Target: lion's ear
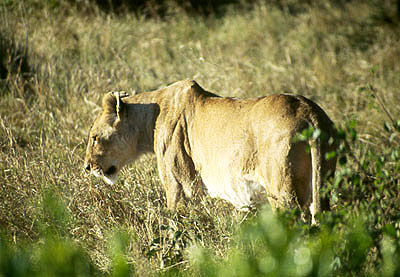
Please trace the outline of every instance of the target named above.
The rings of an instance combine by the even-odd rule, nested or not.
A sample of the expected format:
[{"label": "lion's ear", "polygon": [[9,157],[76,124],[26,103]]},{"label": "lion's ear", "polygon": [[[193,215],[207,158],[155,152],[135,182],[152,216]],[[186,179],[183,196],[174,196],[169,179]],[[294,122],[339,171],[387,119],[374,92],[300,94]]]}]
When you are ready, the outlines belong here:
[{"label": "lion's ear", "polygon": [[109,92],[103,97],[102,101],[102,105],[103,111],[111,114],[114,113],[116,113],[116,103],[117,105],[116,99],[113,93],[114,92]]},{"label": "lion's ear", "polygon": [[119,120],[121,118],[124,108],[125,105],[121,99],[128,96],[127,92],[121,91],[113,91],[115,92],[110,92],[105,95],[102,102],[103,110],[108,113],[116,114]]}]

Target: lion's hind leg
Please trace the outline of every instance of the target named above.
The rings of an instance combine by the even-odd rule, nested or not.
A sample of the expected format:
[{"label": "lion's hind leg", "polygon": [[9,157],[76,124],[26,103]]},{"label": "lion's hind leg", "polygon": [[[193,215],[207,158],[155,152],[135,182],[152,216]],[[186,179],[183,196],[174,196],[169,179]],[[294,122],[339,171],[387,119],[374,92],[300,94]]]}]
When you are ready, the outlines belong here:
[{"label": "lion's hind leg", "polygon": [[[272,160],[271,158],[265,163],[266,167],[262,170],[262,174],[265,184],[268,202],[274,210],[278,208],[291,209],[298,208],[299,206],[296,194],[294,183],[294,176],[293,172],[290,167],[291,164],[288,159],[288,155],[269,155],[269,157],[274,157]],[[288,153],[288,144],[281,146],[281,149],[277,149],[279,145],[276,145],[274,151],[283,151],[280,153]]]},{"label": "lion's hind leg", "polygon": [[270,159],[264,172],[264,178],[267,182],[266,187],[268,200],[273,209],[279,208],[290,209],[298,209],[302,210],[303,214],[310,214],[308,207],[311,200],[311,158],[305,142],[292,143],[282,144],[279,150],[276,144],[274,151],[280,150],[281,155],[269,155],[276,158],[274,159]]},{"label": "lion's hind leg", "polygon": [[312,204],[312,176],[311,172],[312,168],[311,157],[308,144],[307,142],[297,142],[292,144],[289,152],[290,168],[292,175],[292,180],[297,202],[303,214],[302,217],[307,218],[310,214],[310,204]]},{"label": "lion's hind leg", "polygon": [[312,192],[311,181],[312,176],[311,171],[312,168],[310,151],[306,142],[295,142],[292,146],[289,152],[290,168],[292,172],[292,180],[297,199],[301,207],[304,207],[311,202],[311,193]]}]

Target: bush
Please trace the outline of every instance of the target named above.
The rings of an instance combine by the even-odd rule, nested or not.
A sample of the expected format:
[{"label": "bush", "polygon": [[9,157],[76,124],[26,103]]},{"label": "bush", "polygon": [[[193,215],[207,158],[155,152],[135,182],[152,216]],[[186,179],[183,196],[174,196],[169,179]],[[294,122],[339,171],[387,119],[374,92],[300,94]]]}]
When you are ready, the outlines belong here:
[{"label": "bush", "polygon": [[373,267],[369,263],[373,252],[377,250],[372,238],[375,234],[369,230],[365,223],[365,216],[349,213],[340,219],[342,223],[340,227],[329,224],[331,214],[327,218],[321,217],[322,221],[319,227],[310,227],[306,225],[294,225],[289,224],[287,213],[272,213],[270,208],[266,206],[259,215],[248,222],[244,225],[228,253],[226,258],[222,260],[203,248],[198,246],[193,247],[190,252],[190,257],[196,274],[203,276],[362,276],[369,275],[396,276],[400,269],[399,257],[400,253],[400,244],[393,241],[393,235],[386,232],[380,241],[379,254],[373,254],[381,257]]}]

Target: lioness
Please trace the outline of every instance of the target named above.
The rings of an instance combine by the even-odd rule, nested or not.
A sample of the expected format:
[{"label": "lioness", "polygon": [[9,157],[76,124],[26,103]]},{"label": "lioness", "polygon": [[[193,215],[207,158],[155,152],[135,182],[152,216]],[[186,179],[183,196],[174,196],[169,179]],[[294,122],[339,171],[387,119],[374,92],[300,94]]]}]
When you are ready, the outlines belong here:
[{"label": "lioness", "polygon": [[228,200],[237,208],[243,208],[250,205],[252,198],[264,191],[272,207],[284,207],[288,208],[299,206],[304,210],[310,208],[313,224],[320,207],[319,190],[324,177],[328,172],[335,173],[336,159],[325,160],[325,154],[335,149],[332,140],[316,138],[305,141],[294,140],[297,134],[310,126],[329,137],[335,137],[335,129],[333,123],[322,109],[312,101],[302,96],[282,94],[250,99],[240,99],[220,97],[204,90],[195,81],[185,80],[173,84],[165,88],[128,97],[123,93],[112,92],[105,95],[102,102],[103,111],[97,118],[90,130],[85,160],[85,168],[111,184],[115,182],[119,171],[123,166],[133,161],[142,153],[150,151],[156,154],[160,178],[166,192],[167,208],[175,209],[182,192],[189,199],[201,185],[213,197],[219,197]]}]

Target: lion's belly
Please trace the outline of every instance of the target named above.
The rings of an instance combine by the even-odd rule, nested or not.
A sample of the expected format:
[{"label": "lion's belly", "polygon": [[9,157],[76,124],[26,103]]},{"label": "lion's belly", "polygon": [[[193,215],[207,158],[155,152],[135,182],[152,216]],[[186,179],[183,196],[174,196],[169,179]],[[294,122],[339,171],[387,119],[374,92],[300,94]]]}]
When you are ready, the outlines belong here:
[{"label": "lion's belly", "polygon": [[209,195],[214,198],[220,198],[228,201],[234,205],[238,209],[245,209],[252,204],[253,200],[265,192],[265,186],[259,182],[255,181],[251,176],[246,176],[234,177],[229,175],[225,175],[219,178],[216,178],[212,176],[207,176],[207,174],[202,174],[202,179],[205,186]]}]

